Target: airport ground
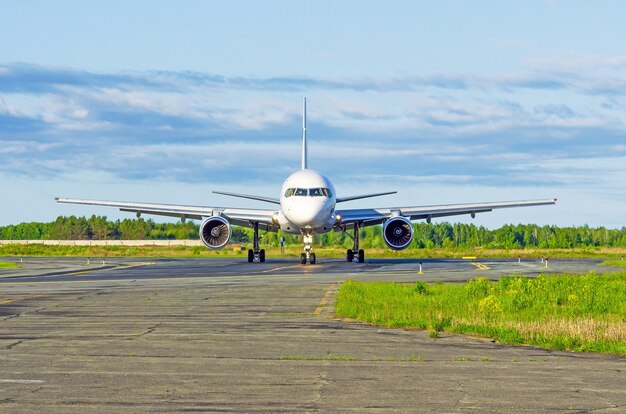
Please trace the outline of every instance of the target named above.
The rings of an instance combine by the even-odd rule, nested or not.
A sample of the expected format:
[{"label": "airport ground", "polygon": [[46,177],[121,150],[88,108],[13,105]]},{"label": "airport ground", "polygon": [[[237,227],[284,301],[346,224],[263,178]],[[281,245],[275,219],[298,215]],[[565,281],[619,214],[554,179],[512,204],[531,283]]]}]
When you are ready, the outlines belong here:
[{"label": "airport ground", "polygon": [[[320,260],[319,264],[303,266],[288,260],[272,260],[262,264],[248,264],[239,259],[107,259],[103,262],[79,258],[26,258],[21,269],[0,269],[0,412],[180,412],[332,412],[336,411],[373,412],[623,412],[626,408],[625,358],[617,356],[551,351],[530,347],[500,345],[489,340],[445,333],[433,340],[425,331],[382,328],[336,318],[332,307],[337,286],[346,279],[412,282],[416,280],[458,282],[481,275],[496,279],[503,274],[578,273],[611,270],[596,260],[551,260],[548,266],[538,260],[497,259],[476,261],[455,259],[372,259],[361,265],[337,259]],[[424,274],[418,274],[420,260]]]}]

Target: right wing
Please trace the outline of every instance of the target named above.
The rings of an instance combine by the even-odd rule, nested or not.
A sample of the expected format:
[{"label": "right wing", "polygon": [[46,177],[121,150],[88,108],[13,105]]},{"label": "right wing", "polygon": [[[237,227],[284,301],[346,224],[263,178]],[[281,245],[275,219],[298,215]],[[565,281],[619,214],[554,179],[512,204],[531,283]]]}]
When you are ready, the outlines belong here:
[{"label": "right wing", "polygon": [[201,220],[210,216],[219,215],[227,219],[230,223],[241,226],[249,226],[251,223],[258,222],[261,229],[273,231],[277,229],[272,219],[277,212],[276,210],[254,209],[241,209],[214,207],[148,203],[126,202],[61,198],[54,198],[58,203],[100,206],[118,208],[122,211],[140,214],[146,214]]},{"label": "right wing", "polygon": [[425,219],[429,220],[433,218],[467,214],[474,215],[478,213],[489,212],[494,209],[520,207],[548,205],[555,204],[558,199],[545,199],[541,200],[532,200],[501,202],[471,203],[465,204],[436,205],[409,207],[354,209],[337,210],[336,212],[341,218],[341,224],[338,225],[339,229],[353,228],[355,222],[362,226],[380,224],[390,217],[399,215],[406,217],[412,220]]}]

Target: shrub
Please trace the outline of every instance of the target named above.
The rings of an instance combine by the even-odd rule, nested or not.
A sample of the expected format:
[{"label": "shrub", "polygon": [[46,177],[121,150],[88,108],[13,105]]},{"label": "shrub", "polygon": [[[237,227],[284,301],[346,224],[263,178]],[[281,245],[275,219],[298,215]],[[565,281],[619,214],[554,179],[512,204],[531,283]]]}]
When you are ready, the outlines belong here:
[{"label": "shrub", "polygon": [[426,282],[421,281],[417,281],[414,289],[415,293],[422,295],[426,295],[428,293],[427,291],[427,287]]},{"label": "shrub", "polygon": [[483,277],[479,277],[468,281],[466,286],[466,290],[468,297],[473,298],[484,298],[490,294],[492,288],[491,283],[487,278]]}]

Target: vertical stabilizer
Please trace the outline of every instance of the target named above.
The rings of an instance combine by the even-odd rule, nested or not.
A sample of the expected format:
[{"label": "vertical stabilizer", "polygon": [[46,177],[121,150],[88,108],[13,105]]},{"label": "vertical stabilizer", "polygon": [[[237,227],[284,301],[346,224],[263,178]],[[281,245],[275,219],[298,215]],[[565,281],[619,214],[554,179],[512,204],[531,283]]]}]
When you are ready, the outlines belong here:
[{"label": "vertical stabilizer", "polygon": [[306,129],[306,96],[303,99],[303,106],[302,129],[302,142],[301,169],[304,170],[308,169],[308,164],[307,160],[308,156],[307,152]]}]

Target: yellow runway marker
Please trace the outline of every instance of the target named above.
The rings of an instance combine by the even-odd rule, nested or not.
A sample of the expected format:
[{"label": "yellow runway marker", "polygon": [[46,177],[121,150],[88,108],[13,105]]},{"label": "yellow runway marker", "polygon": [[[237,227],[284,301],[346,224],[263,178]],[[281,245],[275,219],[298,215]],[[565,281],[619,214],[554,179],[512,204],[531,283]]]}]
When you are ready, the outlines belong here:
[{"label": "yellow runway marker", "polygon": [[0,300],[0,305],[6,304],[22,300],[35,298],[40,297],[45,295],[34,295],[32,296],[21,297],[9,299],[1,301]]},{"label": "yellow runway marker", "polygon": [[488,270],[491,268],[481,263],[475,262],[471,262],[471,264],[472,264],[478,268],[480,270]]},{"label": "yellow runway marker", "polygon": [[317,307],[314,312],[314,315],[318,316],[321,314],[322,310],[327,304],[330,297],[333,291],[336,287],[336,285],[332,285],[330,289],[327,291]]}]

